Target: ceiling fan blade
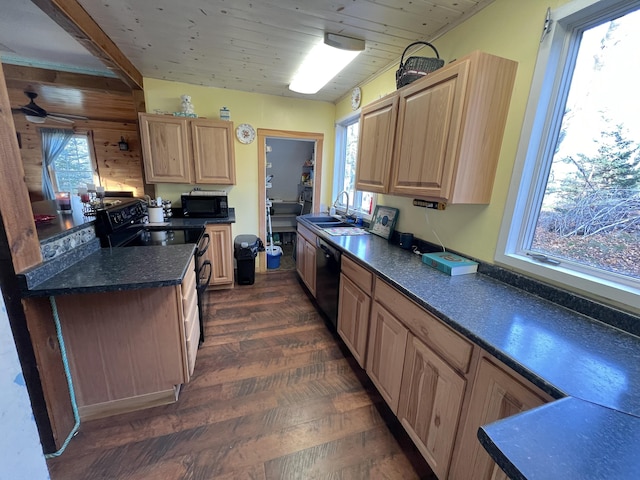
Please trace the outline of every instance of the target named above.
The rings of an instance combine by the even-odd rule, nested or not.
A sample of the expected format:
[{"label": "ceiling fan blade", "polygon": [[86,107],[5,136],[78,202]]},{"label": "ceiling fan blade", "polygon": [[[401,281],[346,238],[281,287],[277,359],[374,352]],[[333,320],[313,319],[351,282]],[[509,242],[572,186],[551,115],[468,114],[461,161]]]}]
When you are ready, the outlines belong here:
[{"label": "ceiling fan blade", "polygon": [[49,115],[47,116],[53,116],[70,119],[77,120],[88,120],[89,118],[85,116],[81,115],[70,114],[60,113],[55,113],[51,112],[47,114]]},{"label": "ceiling fan blade", "polygon": [[62,123],[73,124],[74,120],[72,119],[49,114],[46,118],[50,120]]}]

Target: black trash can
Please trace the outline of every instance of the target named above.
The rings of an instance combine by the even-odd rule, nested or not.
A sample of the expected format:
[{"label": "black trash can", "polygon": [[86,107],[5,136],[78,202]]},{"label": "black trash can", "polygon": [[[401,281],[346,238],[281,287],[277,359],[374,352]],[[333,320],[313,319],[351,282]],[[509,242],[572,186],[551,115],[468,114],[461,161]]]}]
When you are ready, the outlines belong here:
[{"label": "black trash can", "polygon": [[264,246],[261,240],[256,235],[237,235],[234,241],[234,256],[236,260],[237,268],[237,282],[241,285],[253,285],[255,278],[255,259],[258,252],[264,250]]}]

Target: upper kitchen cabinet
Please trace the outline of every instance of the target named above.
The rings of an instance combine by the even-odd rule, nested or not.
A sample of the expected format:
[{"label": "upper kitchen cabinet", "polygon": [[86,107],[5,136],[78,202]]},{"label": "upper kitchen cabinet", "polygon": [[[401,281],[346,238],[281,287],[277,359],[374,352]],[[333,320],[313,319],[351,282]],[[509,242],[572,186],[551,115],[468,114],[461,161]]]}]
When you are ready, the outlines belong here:
[{"label": "upper kitchen cabinet", "polygon": [[146,179],[147,183],[185,183],[225,185],[235,184],[235,159],[233,145],[233,123],[226,121],[177,117],[140,113],[139,118]]},{"label": "upper kitchen cabinet", "polygon": [[362,110],[360,117],[360,126],[359,143],[356,176],[356,189],[377,193],[386,193],[388,189],[388,180],[393,149],[398,109],[398,96],[397,92],[365,106]]},{"label": "upper kitchen cabinet", "polygon": [[465,204],[489,204],[517,67],[516,62],[480,52],[475,52],[454,62],[399,91],[399,108],[391,178],[390,193],[450,203]]},{"label": "upper kitchen cabinet", "polygon": [[517,67],[513,61],[480,52],[474,52],[363,108],[360,119],[361,127],[356,178],[356,189],[380,193],[388,193],[449,203],[489,204]]}]

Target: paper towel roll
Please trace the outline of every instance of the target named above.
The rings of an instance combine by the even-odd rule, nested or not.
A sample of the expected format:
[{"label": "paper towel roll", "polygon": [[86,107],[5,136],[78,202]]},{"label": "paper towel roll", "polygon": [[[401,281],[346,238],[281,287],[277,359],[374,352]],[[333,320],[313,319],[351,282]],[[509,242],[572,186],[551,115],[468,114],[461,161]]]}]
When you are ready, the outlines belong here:
[{"label": "paper towel roll", "polygon": [[160,223],[164,222],[164,215],[163,208],[161,207],[148,207],[148,212],[149,222],[152,223]]}]

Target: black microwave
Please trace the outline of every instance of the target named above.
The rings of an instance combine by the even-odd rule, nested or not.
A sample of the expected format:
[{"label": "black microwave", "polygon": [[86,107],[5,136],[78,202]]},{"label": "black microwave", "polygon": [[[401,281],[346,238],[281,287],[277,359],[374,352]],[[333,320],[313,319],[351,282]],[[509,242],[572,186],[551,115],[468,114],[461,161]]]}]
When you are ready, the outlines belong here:
[{"label": "black microwave", "polygon": [[185,218],[227,218],[229,214],[228,207],[228,199],[225,191],[195,191],[181,195],[182,212]]}]

